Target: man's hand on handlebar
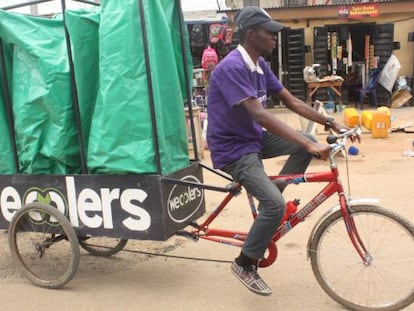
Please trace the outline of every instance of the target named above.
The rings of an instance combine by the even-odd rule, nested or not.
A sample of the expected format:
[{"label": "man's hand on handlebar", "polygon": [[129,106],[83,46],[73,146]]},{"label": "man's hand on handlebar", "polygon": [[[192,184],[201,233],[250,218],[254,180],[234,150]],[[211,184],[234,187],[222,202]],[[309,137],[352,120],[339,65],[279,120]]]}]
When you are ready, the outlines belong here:
[{"label": "man's hand on handlebar", "polygon": [[[335,129],[339,132],[337,136],[336,135],[332,135],[328,136],[328,142],[327,146],[326,144],[314,143],[307,147],[307,151],[313,154],[317,158],[323,160],[327,160],[331,151],[333,145],[339,137],[340,140],[341,138],[345,139],[344,144],[346,144],[346,139],[349,138],[352,142],[356,141],[361,142],[361,137],[360,139],[361,132],[360,128],[353,128],[351,129],[347,127],[343,126]],[[330,140],[329,138],[330,136],[332,136]]]},{"label": "man's hand on handlebar", "polygon": [[[350,129],[350,128],[342,124],[341,124],[336,121],[335,120],[332,124],[331,129],[337,133],[340,134],[344,133],[352,129]],[[354,142],[358,141],[359,144],[361,141],[360,131],[357,131],[350,136],[349,137],[352,142]]]},{"label": "man's hand on handlebar", "polygon": [[313,154],[316,158],[323,160],[327,160],[329,156],[330,152],[330,146],[327,144],[313,143],[315,144],[311,144],[307,150],[308,152]]}]

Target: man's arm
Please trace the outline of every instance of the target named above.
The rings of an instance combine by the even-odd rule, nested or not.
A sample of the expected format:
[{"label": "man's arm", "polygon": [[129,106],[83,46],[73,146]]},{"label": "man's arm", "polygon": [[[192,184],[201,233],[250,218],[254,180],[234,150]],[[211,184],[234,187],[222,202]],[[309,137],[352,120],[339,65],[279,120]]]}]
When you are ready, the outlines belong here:
[{"label": "man's arm", "polygon": [[[294,96],[285,88],[276,95],[285,105],[289,109],[303,117],[307,119],[318,123],[324,125],[329,122],[328,117],[324,116],[301,100]],[[334,121],[329,125],[335,132],[339,133],[343,129],[347,127],[335,121]]]},{"label": "man's arm", "polygon": [[266,129],[274,134],[282,137],[293,142],[295,142],[303,146],[309,153],[317,155],[322,159],[325,160],[328,158],[329,152],[329,145],[325,144],[316,143],[308,139],[306,136],[290,127],[264,108],[258,99],[254,98],[249,98],[242,102],[242,103],[256,122]]}]

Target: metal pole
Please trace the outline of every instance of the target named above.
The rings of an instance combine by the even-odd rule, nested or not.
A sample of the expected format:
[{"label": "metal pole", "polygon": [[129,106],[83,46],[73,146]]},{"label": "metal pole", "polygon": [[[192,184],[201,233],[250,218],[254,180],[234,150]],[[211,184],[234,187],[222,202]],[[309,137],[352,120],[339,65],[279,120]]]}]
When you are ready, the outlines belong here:
[{"label": "metal pole", "polygon": [[186,58],[186,49],[184,31],[185,24],[180,0],[176,0],[178,8],[180,24],[181,49],[182,55],[182,59],[184,67],[184,72],[186,88],[187,93],[188,109],[189,115],[190,125],[192,140],[193,147],[195,159],[197,162],[199,159],[197,141],[195,134],[195,128],[193,115],[192,104],[192,91],[190,88],[190,78],[188,75],[188,66]]},{"label": "metal pole", "polygon": [[93,1],[83,0],[75,0],[73,1],[80,2],[93,5],[100,6],[100,2]]},{"label": "metal pole", "polygon": [[8,121],[9,134],[12,145],[13,157],[15,168],[17,173],[21,173],[20,172],[17,149],[15,137],[14,124],[14,119],[13,114],[12,105],[9,92],[7,74],[5,59],[3,42],[0,37],[0,60],[1,66],[0,66],[2,77],[2,85],[4,97],[3,99]]},{"label": "metal pole", "polygon": [[155,113],[154,97],[152,80],[150,63],[149,58],[148,40],[145,22],[145,17],[143,0],[139,0],[139,9],[141,24],[144,48],[144,53],[146,68],[147,80],[149,95],[149,101],[152,124],[153,139],[154,141],[155,154],[157,169],[158,174],[161,174],[161,166],[159,148],[159,143],[157,131],[157,127]]},{"label": "metal pole", "polygon": [[72,99],[75,117],[75,125],[76,125],[78,141],[80,149],[81,171],[83,174],[87,174],[88,172],[86,161],[85,149],[84,147],[82,127],[78,96],[77,86],[76,84],[74,68],[72,52],[69,34],[67,30],[66,23],[65,13],[66,9],[66,5],[65,0],[61,0],[62,11],[64,27],[67,48],[69,65],[70,71],[70,75],[72,95]]}]

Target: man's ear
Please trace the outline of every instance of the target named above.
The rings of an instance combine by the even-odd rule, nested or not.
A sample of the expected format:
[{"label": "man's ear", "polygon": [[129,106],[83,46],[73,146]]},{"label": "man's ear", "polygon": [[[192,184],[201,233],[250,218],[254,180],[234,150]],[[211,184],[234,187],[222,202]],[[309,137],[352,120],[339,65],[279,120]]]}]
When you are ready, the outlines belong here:
[{"label": "man's ear", "polygon": [[255,32],[253,29],[248,29],[246,32],[246,39],[247,37],[250,42],[253,38],[254,40]]}]

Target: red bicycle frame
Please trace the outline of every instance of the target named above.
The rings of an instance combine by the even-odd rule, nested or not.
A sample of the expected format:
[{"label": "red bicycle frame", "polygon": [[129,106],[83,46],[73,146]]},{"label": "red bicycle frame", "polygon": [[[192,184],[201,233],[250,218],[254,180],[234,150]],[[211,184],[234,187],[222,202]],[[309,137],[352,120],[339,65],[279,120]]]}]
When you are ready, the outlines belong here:
[{"label": "red bicycle frame", "polygon": [[[298,224],[303,221],[313,211],[334,194],[338,194],[340,207],[348,234],[357,252],[364,262],[368,263],[369,258],[366,249],[359,236],[354,222],[348,208],[347,201],[342,184],[339,180],[338,167],[332,163],[330,171],[310,173],[268,176],[275,184],[295,184],[315,182],[327,182],[326,186],[305,205],[294,214],[285,222],[281,224],[273,236],[268,247],[268,252],[265,258],[258,263],[262,268],[271,265],[275,260],[277,256],[277,251],[275,243]],[[247,237],[247,233],[242,231],[208,228],[216,218],[224,209],[234,196],[238,195],[241,191],[242,186],[238,183],[233,183],[230,188],[229,192],[223,200],[211,214],[200,224],[195,226],[196,228],[191,233],[193,237],[200,238],[220,243],[241,247]],[[257,209],[253,197],[248,194],[248,198],[251,212],[254,219],[257,215]]]}]

